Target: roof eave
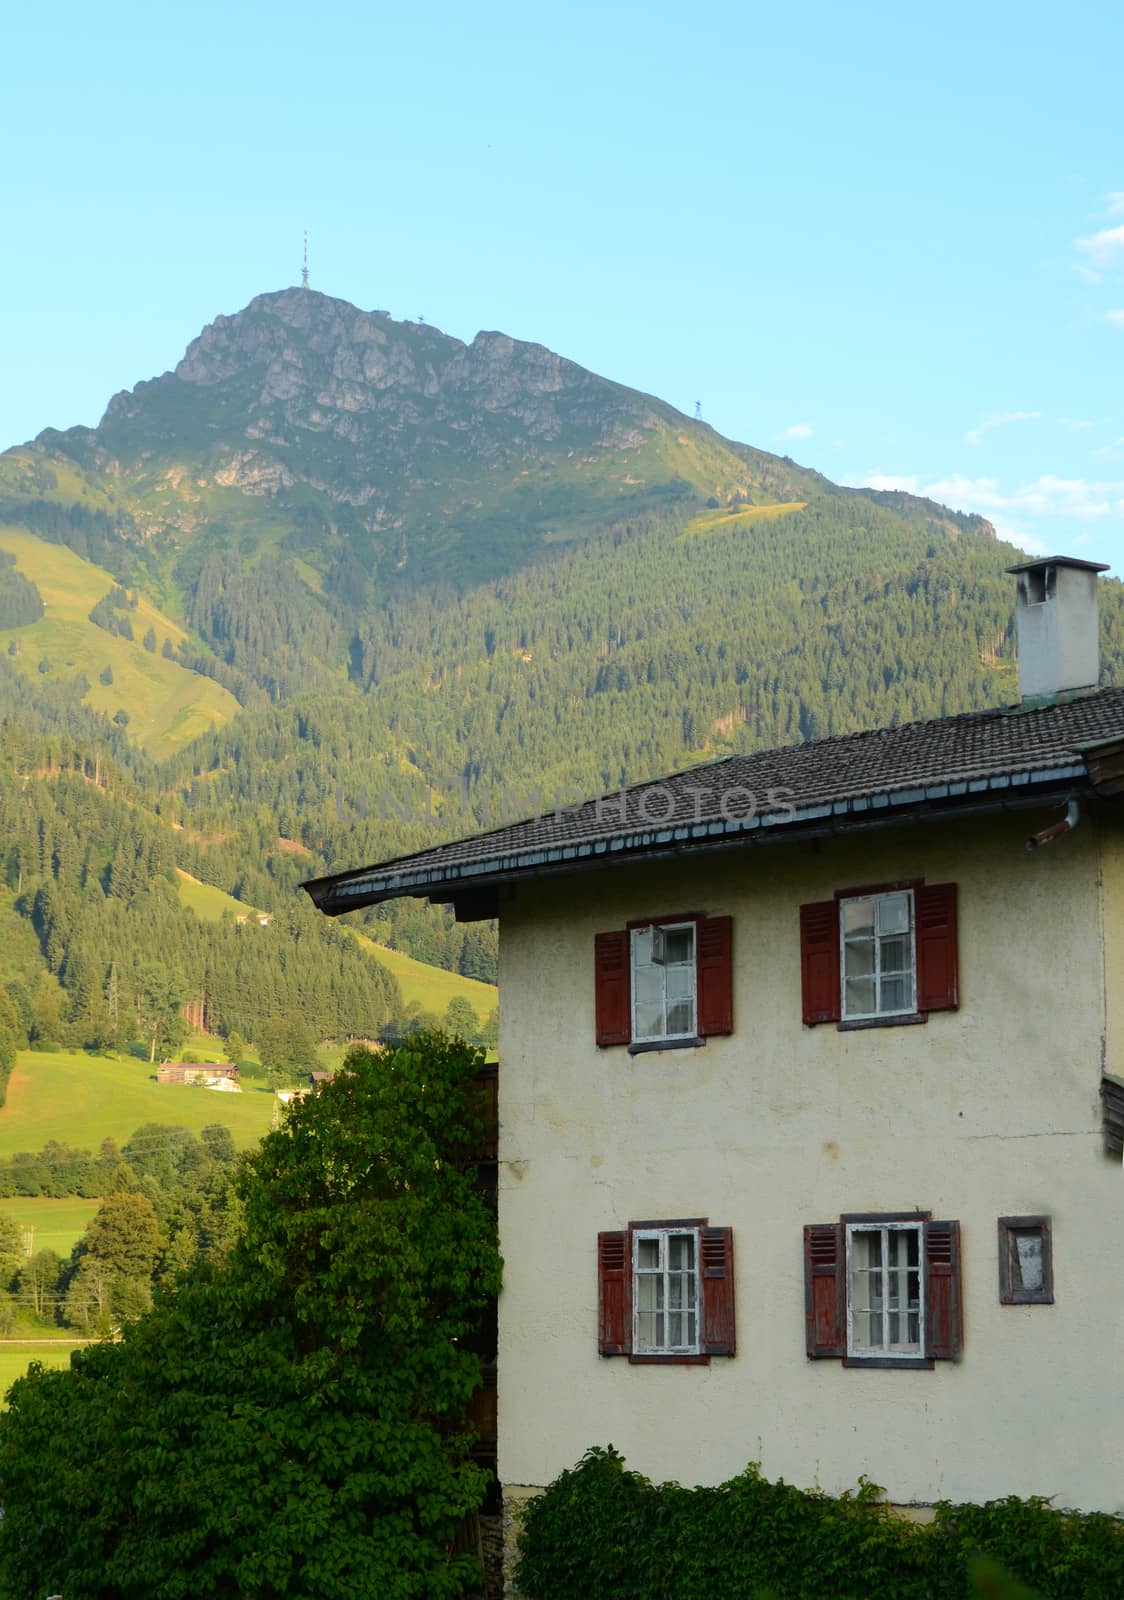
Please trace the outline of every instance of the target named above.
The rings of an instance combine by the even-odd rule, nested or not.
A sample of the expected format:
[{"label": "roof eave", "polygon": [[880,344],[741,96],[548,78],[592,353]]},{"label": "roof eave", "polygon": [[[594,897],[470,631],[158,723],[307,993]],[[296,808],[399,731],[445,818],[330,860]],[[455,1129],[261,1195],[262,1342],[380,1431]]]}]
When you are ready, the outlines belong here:
[{"label": "roof eave", "polygon": [[302,885],[320,911],[332,917],[391,899],[411,896],[443,901],[476,896],[515,880],[587,870],[620,860],[638,861],[690,852],[721,850],[740,845],[774,843],[900,824],[928,822],[1035,805],[1078,792],[1093,793],[1084,762],[1035,771],[1025,770],[846,799],[745,818],[654,828],[641,832],[520,851],[444,867],[421,865],[425,858],[405,858],[398,872],[393,864],[314,879]]}]

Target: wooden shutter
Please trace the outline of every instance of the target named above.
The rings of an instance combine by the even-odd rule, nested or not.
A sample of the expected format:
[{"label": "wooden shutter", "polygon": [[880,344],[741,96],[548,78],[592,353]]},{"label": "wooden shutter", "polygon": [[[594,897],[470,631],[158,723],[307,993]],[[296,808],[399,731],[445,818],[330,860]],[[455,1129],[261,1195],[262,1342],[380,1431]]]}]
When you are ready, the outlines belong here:
[{"label": "wooden shutter", "polygon": [[734,1304],[734,1275],[732,1229],[728,1227],[704,1227],[700,1230],[702,1307],[701,1349],[706,1355],[734,1356],[736,1351]]},{"label": "wooden shutter", "polygon": [[957,897],[956,884],[919,885],[916,890],[916,933],[918,1010],[923,1012],[958,1008]]},{"label": "wooden shutter", "polygon": [[631,1261],[629,1257],[629,1234],[627,1230],[598,1233],[598,1349],[602,1356],[628,1355],[631,1348]]},{"label": "wooden shutter", "polygon": [[629,1043],[631,1038],[630,936],[626,930],[596,934],[595,939],[595,994],[596,1044],[601,1047]]},{"label": "wooden shutter", "polygon": [[803,905],[800,909],[801,955],[803,1021],[807,1025],[840,1020],[839,910],[834,900]]},{"label": "wooden shutter", "polygon": [[701,1036],[727,1035],[733,1032],[732,1003],[732,918],[727,916],[700,919],[697,930],[698,1032]]},{"label": "wooden shutter", "polygon": [[925,1355],[939,1359],[954,1359],[960,1355],[963,1343],[960,1250],[960,1227],[958,1221],[928,1221],[923,1227],[926,1282],[926,1330]]},{"label": "wooden shutter", "polygon": [[844,1333],[844,1248],[842,1223],[804,1226],[806,1325],[806,1347],[809,1358],[841,1357],[845,1354]]}]

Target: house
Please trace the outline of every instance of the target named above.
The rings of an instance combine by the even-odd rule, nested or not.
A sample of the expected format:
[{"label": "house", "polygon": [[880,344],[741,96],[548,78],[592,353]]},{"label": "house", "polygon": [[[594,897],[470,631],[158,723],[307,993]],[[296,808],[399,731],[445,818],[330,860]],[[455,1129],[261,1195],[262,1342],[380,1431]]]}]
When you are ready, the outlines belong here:
[{"label": "house", "polygon": [[157,1068],[157,1080],[158,1084],[171,1083],[195,1085],[200,1084],[212,1088],[221,1086],[229,1090],[238,1088],[238,1066],[226,1063],[164,1063]]},{"label": "house", "polygon": [[654,1478],[716,1484],[757,1460],[766,1475],[839,1493],[867,1474],[898,1504],[1042,1494],[1078,1508],[1124,1512],[1124,1441],[1115,1400],[1124,1326],[1124,1183],[1124,687],[1098,688],[1096,564],[1057,557],[1011,568],[1017,579],[1020,704],[736,757],[448,845],[305,885],[327,915],[407,894],[453,904],[459,919],[500,918],[499,1223],[505,1270],[498,1329],[498,1470],[509,1506],[544,1486],[594,1443],[614,1443],[632,1467]]}]

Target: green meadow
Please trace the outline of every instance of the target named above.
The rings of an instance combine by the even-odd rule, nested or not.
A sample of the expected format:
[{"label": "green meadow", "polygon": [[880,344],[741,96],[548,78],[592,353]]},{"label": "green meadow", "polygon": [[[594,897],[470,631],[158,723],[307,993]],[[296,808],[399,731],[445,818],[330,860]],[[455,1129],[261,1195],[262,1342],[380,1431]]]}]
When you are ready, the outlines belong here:
[{"label": "green meadow", "polygon": [[148,1122],[182,1125],[197,1133],[211,1123],[227,1125],[239,1149],[254,1145],[270,1127],[275,1099],[266,1086],[246,1086],[241,1094],[221,1093],[200,1087],[156,1084],[153,1067],[141,1060],[96,1057],[74,1052],[20,1052],[9,1083],[6,1105],[0,1111],[0,1160],[18,1151],[40,1149],[49,1139],[92,1150],[107,1136],[123,1144],[136,1129]]},{"label": "green meadow", "polygon": [[30,1253],[52,1248],[63,1260],[68,1257],[75,1242],[81,1237],[100,1204],[99,1199],[59,1198],[15,1196],[0,1200],[0,1214],[14,1219],[25,1232],[33,1235],[29,1241]]},{"label": "green meadow", "polygon": [[[112,717],[120,707],[129,714],[128,735],[157,759],[168,756],[215,725],[227,724],[240,709],[234,697],[218,684],[187,669],[160,654],[166,638],[174,648],[187,636],[184,629],[141,596],[129,617],[135,636],[133,642],[108,632],[89,620],[90,609],[111,590],[115,581],[111,574],[61,545],[52,544],[23,529],[0,525],[0,548],[15,556],[17,568],[38,586],[46,611],[38,622],[16,629],[0,630],[0,648],[15,640],[21,652],[16,662],[28,675],[38,674],[41,661],[49,663],[45,676],[51,681],[84,673],[90,685],[84,703]],[[141,640],[150,626],[156,635],[156,652],[145,651]],[[106,666],[112,669],[113,681],[106,686],[99,678]]]},{"label": "green meadow", "polygon": [[495,986],[420,962],[404,953],[377,943],[349,929],[358,942],[397,978],[404,1002],[407,1006],[416,1001],[422,1009],[443,1017],[451,999],[458,996],[468,1000],[482,1020],[498,1005],[498,990]]},{"label": "green meadow", "polygon": [[86,1342],[61,1339],[45,1339],[41,1341],[16,1341],[0,1340],[0,1407],[6,1409],[8,1391],[15,1380],[25,1375],[30,1364],[37,1361],[47,1368],[62,1369],[69,1367],[71,1352]]}]

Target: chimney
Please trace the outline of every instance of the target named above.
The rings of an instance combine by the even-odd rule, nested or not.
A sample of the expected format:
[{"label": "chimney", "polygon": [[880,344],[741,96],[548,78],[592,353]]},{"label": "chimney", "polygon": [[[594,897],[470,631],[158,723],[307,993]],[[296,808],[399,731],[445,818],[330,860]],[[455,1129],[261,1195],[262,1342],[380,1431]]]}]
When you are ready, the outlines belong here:
[{"label": "chimney", "polygon": [[1065,556],[1052,556],[1006,568],[1017,577],[1016,621],[1020,696],[1023,701],[1048,700],[1060,695],[1095,688],[1100,677],[1097,575],[1108,566]]}]

